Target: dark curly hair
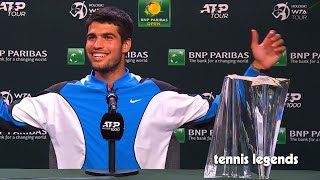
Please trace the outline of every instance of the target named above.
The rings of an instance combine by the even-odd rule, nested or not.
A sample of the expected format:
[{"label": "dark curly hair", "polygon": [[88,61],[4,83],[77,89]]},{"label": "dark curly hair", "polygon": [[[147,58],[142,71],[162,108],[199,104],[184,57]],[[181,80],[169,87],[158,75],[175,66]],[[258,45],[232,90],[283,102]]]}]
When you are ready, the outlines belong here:
[{"label": "dark curly hair", "polygon": [[118,29],[118,33],[119,33],[121,37],[121,41],[123,42],[128,39],[132,37],[133,29],[133,22],[130,16],[124,11],[123,10],[116,7],[109,6],[100,9],[94,12],[86,21],[86,28],[88,31],[88,27],[94,22],[105,23],[113,24],[119,27]]}]

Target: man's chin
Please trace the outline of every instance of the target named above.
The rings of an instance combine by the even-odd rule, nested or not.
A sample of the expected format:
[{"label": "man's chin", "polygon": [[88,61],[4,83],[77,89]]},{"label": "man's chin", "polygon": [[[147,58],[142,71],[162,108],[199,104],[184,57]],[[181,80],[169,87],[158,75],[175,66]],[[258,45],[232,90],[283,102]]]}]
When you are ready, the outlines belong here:
[{"label": "man's chin", "polygon": [[91,66],[93,70],[98,72],[101,73],[107,73],[116,71],[120,66],[118,65],[120,65],[120,61],[118,62],[117,62],[114,64],[104,64],[104,65],[100,63],[101,64],[97,63],[91,62]]},{"label": "man's chin", "polygon": [[99,66],[92,66],[92,69],[97,72],[102,73],[107,73],[115,71],[117,68],[117,66],[110,66],[112,67],[108,66],[103,67]]},{"label": "man's chin", "polygon": [[111,71],[111,69],[109,68],[93,67],[92,68],[93,70],[100,73],[107,73]]}]

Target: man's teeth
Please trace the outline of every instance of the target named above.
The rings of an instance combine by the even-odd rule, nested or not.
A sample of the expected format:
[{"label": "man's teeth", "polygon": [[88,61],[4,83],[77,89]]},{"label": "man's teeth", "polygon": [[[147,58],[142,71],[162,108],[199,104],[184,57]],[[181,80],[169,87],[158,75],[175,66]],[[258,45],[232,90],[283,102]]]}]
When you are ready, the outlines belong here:
[{"label": "man's teeth", "polygon": [[95,53],[92,55],[95,57],[105,57],[106,55],[105,54]]}]

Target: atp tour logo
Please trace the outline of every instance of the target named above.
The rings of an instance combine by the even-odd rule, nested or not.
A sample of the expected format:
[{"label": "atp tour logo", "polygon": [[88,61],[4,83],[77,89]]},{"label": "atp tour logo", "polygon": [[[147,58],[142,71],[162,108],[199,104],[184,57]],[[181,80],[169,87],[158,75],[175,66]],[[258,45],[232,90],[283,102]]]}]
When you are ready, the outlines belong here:
[{"label": "atp tour logo", "polygon": [[27,5],[23,2],[2,2],[0,5],[0,12],[3,11],[8,13],[8,16],[13,17],[21,17],[26,15],[26,12],[22,10],[24,10],[26,6]]},{"label": "atp tour logo", "polygon": [[301,103],[299,102],[301,99],[301,94],[299,93],[287,93],[286,99],[286,103],[285,107],[290,108],[301,108]]},{"label": "atp tour logo", "polygon": [[224,19],[228,18],[228,12],[227,12],[229,7],[228,4],[205,4],[203,7],[202,11],[201,9],[200,12],[202,14],[204,13],[211,14],[211,18],[218,19]]},{"label": "atp tour logo", "polygon": [[7,91],[1,91],[0,93],[0,97],[2,97],[3,101],[8,105],[9,105],[15,100],[23,99],[23,98],[27,97],[31,97],[31,94],[29,93],[11,93],[11,90]]},{"label": "atp tour logo", "polygon": [[120,131],[120,122],[105,121],[102,127],[103,130],[114,131]]}]

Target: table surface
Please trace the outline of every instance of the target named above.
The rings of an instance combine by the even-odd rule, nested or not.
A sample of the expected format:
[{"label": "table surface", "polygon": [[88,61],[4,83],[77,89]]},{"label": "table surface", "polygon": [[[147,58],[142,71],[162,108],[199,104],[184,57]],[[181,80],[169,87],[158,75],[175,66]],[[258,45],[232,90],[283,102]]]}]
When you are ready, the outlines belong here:
[{"label": "table surface", "polygon": [[[130,176],[122,177],[95,176],[92,176],[85,174],[84,170],[68,170],[46,169],[0,169],[0,180],[5,179],[44,179],[72,179],[76,180],[89,179],[115,179],[117,178],[121,180],[144,180],[142,179],[151,180],[193,180],[204,179],[203,174],[204,170],[185,170],[181,169],[177,170],[140,170],[139,174]],[[272,170],[270,178],[272,180],[320,180],[320,171],[294,170]],[[217,178],[218,180],[223,178]]]}]

